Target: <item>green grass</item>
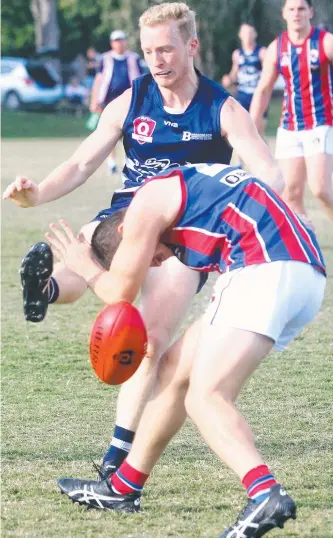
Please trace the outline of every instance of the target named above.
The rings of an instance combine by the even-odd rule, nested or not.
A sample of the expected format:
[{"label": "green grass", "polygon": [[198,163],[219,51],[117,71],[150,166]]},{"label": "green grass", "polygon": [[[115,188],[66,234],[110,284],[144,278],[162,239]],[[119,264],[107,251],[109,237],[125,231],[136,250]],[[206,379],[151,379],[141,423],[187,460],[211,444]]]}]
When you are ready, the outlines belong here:
[{"label": "green grass", "polygon": [[[9,112],[11,111],[3,111],[2,116],[2,138],[41,138],[84,137],[88,136],[89,132],[85,126],[88,114],[81,118],[77,118],[68,114],[50,113],[27,111]],[[274,136],[279,121],[281,110],[281,102],[278,98],[271,101],[269,116],[267,126],[267,135]]]},{"label": "green grass", "polygon": [[89,135],[89,131],[85,128],[85,123],[89,115],[87,112],[82,118],[78,118],[70,114],[52,112],[20,111],[15,112],[3,110],[2,115],[2,138],[6,139],[9,138],[52,138],[85,137]]},{"label": "green grass", "polygon": [[[3,203],[2,292],[2,537],[51,538],[65,537],[118,538],[214,538],[234,520],[245,499],[241,486],[235,476],[208,450],[189,421],[166,451],[147,484],[141,513],[133,516],[85,511],[73,505],[57,492],[56,477],[63,476],[95,477],[89,460],[99,458],[108,444],[113,426],[117,388],[108,387],[97,380],[89,363],[87,343],[90,327],[102,304],[89,293],[74,306],[51,307],[45,322],[36,325],[23,322],[20,287],[17,273],[21,259],[29,246],[42,238],[49,222],[63,216],[77,229],[107,205],[114,185],[107,176],[104,165],[85,186],[62,200],[31,210],[18,209],[9,202]],[[333,283],[330,275],[325,302],[320,314],[284,354],[272,354],[248,383],[238,404],[256,433],[258,445],[268,463],[298,503],[298,520],[287,524],[285,531],[277,530],[271,533],[272,538],[330,538],[332,534],[332,491],[330,487],[330,470],[332,466],[332,369]],[[3,188],[19,172],[39,181],[55,166],[71,154],[79,140],[18,140],[3,142]],[[333,269],[333,230],[309,198],[310,213],[315,223],[331,276]],[[201,295],[197,297],[184,326],[200,312],[208,300],[213,281],[212,277]]]}]

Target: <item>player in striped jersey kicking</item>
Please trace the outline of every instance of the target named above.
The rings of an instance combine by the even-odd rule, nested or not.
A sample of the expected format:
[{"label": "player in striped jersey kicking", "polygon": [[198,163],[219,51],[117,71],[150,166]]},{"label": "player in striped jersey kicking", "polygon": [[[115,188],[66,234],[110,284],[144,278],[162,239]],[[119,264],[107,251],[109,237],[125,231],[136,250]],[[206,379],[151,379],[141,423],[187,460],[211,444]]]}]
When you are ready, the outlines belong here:
[{"label": "player in striped jersey kicking", "polygon": [[277,134],[276,147],[276,156],[283,171],[286,184],[284,199],[298,213],[304,213],[304,190],[307,177],[310,188],[331,220],[333,220],[333,187],[332,183],[333,159],[333,35],[325,30],[311,26],[311,19],[313,15],[312,0],[285,0],[282,13],[287,25],[287,30],[271,43],[266,52],[262,75],[253,98],[250,112],[258,126],[262,115],[269,101],[276,78],[280,72],[285,80],[285,88],[281,121]]},{"label": "player in striped jersey kicking", "polygon": [[167,175],[153,177],[138,191],[128,210],[121,210],[101,222],[95,230],[92,240],[92,249],[105,270],[91,256],[89,246],[80,242],[65,224],[65,235],[54,225],[50,225],[55,235],[47,234],[57,256],[86,282],[101,299],[110,304],[123,300],[133,302],[151,265],[162,265],[171,255],[176,255],[182,263],[200,272],[219,272],[214,297],[203,316],[170,349],[160,363],[159,381],[141,419],[131,452],[115,473],[105,473],[101,481],[66,478],[58,480],[59,489],[74,501],[89,507],[110,510],[138,511],[144,483],[167,443],[183,424],[188,413],[211,448],[240,478],[247,492],[248,504],[234,525],[222,534],[222,538],[258,538],[297,514],[295,504],[267,467],[255,446],[251,430],[233,403],[245,382],[273,347],[281,351],[315,315],[320,307],[325,287],[325,270],[323,258],[315,236],[271,188],[264,183],[240,169],[222,164],[198,164],[174,168]]}]

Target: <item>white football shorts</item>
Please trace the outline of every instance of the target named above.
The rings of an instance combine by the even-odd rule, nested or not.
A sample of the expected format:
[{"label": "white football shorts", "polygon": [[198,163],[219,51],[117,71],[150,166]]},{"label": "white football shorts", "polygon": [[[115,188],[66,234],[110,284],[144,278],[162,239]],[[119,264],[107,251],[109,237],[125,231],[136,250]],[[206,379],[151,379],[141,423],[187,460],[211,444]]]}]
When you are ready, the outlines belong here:
[{"label": "white football shorts", "polygon": [[303,328],[307,324],[312,320],[319,310],[323,299],[326,282],[325,276],[318,270],[309,264],[295,261],[277,261],[268,263],[249,266],[226,273],[220,276],[216,282],[212,299],[204,315],[204,322],[218,326],[228,326],[265,335],[271,338],[275,343],[275,349],[281,351],[290,343]]},{"label": "white football shorts", "polygon": [[311,130],[291,131],[279,127],[277,131],[275,155],[275,159],[287,159],[299,157],[308,157],[319,154],[333,155],[333,127],[329,126],[319,126]]}]

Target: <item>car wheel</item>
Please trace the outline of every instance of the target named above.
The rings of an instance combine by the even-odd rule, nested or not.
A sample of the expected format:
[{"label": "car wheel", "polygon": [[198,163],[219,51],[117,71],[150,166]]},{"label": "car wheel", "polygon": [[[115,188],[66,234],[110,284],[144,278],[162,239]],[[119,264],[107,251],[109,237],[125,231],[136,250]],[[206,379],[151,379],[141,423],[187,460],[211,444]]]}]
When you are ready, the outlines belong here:
[{"label": "car wheel", "polygon": [[4,106],[6,109],[13,110],[19,110],[21,107],[21,101],[19,95],[14,91],[10,91],[5,97],[4,102]]}]

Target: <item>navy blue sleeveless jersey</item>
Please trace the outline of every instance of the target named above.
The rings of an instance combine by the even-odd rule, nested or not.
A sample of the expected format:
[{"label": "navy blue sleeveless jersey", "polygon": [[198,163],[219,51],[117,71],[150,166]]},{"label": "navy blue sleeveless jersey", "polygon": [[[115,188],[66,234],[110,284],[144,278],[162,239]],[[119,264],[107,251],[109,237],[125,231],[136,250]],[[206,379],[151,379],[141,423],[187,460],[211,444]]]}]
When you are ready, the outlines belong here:
[{"label": "navy blue sleeveless jersey", "polygon": [[172,114],[165,111],[159,88],[150,74],[141,77],[133,81],[132,90],[133,94],[129,112],[123,126],[123,141],[126,157],[123,173],[124,188],[136,188],[145,178],[164,172],[169,166],[180,166],[188,163],[213,162],[229,164],[232,150],[229,144],[221,135],[220,115],[221,107],[230,95],[222,86],[202,75],[198,71],[199,83],[197,92],[185,112],[180,114]]},{"label": "navy blue sleeveless jersey", "polygon": [[[274,191],[264,183],[238,168],[217,164],[199,164],[194,166],[186,166],[169,172],[169,176],[179,173],[182,191],[182,202],[177,221],[174,226],[163,234],[161,241],[169,246],[180,260],[186,265],[199,271],[208,272],[217,271],[221,273],[254,264],[259,264],[276,261],[291,260],[308,263],[316,267],[325,274],[325,264],[316,237]],[[150,179],[154,182],[158,177]]]},{"label": "navy blue sleeveless jersey", "polygon": [[237,83],[238,87],[238,91],[252,96],[258,84],[261,74],[262,66],[259,54],[261,46],[257,45],[253,51],[249,54],[245,52],[242,48],[239,49],[238,68]]}]

